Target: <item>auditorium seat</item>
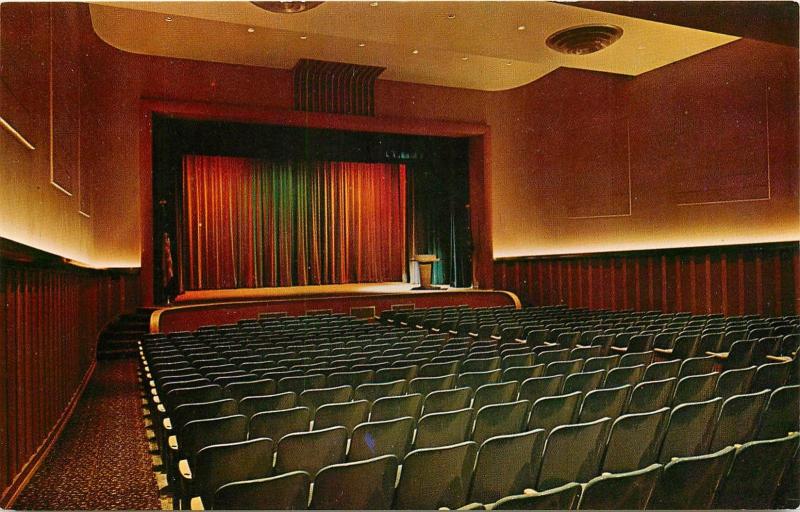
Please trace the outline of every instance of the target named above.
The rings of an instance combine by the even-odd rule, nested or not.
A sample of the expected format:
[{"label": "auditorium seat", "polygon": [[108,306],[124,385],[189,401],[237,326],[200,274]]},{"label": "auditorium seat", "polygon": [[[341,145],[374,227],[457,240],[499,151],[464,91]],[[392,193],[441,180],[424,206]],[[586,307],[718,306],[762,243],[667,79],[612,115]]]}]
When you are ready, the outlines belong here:
[{"label": "auditorium seat", "polygon": [[199,496],[206,507],[215,508],[215,492],[223,485],[234,482],[269,477],[272,471],[273,453],[273,440],[266,438],[259,438],[235,443],[215,444],[198,450],[193,465],[183,468],[186,472],[181,471],[181,484],[180,488],[181,502],[188,505],[193,497]]},{"label": "auditorium seat", "polygon": [[172,411],[170,417],[164,419],[162,424],[163,430],[163,436],[162,455],[166,450],[166,442],[170,437],[181,431],[184,425],[190,421],[235,415],[238,411],[237,402],[233,399],[228,398],[209,402],[202,402],[181,404]]},{"label": "auditorium seat", "polygon": [[514,367],[522,367],[531,366],[533,363],[533,354],[525,348],[526,351],[519,353],[512,353],[503,355],[501,359],[501,368],[504,370]]},{"label": "auditorium seat", "polygon": [[719,376],[713,396],[718,396],[726,399],[732,396],[748,393],[757,369],[756,365],[745,368],[734,369],[723,371]]},{"label": "auditorium seat", "polygon": [[476,390],[481,386],[488,384],[499,382],[503,370],[498,369],[482,371],[468,372],[464,372],[464,367],[462,364],[462,373],[458,374],[456,383],[460,387],[469,387],[474,390]]},{"label": "auditorium seat", "polygon": [[455,411],[423,415],[418,422],[414,444],[415,449],[438,447],[460,443],[469,438],[473,424],[474,412],[470,407]]},{"label": "auditorium seat", "polygon": [[641,469],[657,461],[662,440],[669,419],[670,409],[666,407],[649,412],[623,415],[619,417],[612,423],[602,468],[602,472],[621,473]]},{"label": "auditorium seat", "polygon": [[408,391],[411,393],[419,393],[425,396],[434,391],[452,389],[456,383],[456,374],[451,374],[449,375],[434,377],[418,377],[412,380],[408,384]]},{"label": "auditorium seat", "polygon": [[298,400],[298,405],[302,407],[307,407],[312,418],[314,417],[317,409],[322,406],[328,404],[346,402],[350,400],[353,392],[352,388],[348,384],[336,387],[307,389],[300,394]]},{"label": "auditorium seat", "polygon": [[612,355],[608,356],[591,357],[584,362],[583,372],[589,372],[601,369],[608,371],[616,367],[620,357],[619,355]]},{"label": "auditorium seat", "polygon": [[709,450],[715,451],[727,446],[744,443],[754,439],[761,415],[767,403],[770,393],[768,389],[756,393],[731,396],[724,401],[718,418],[716,422],[715,430]]},{"label": "auditorium seat", "polygon": [[458,373],[459,361],[455,359],[454,361],[444,362],[434,362],[425,364],[419,367],[417,375],[419,377],[438,377]]},{"label": "auditorium seat", "polygon": [[569,354],[568,359],[577,359],[575,358],[586,360],[593,357],[598,357],[602,356],[602,347],[598,345],[593,346],[578,346],[572,349]]},{"label": "auditorium seat", "polygon": [[633,386],[641,381],[645,370],[645,365],[641,364],[636,366],[624,367],[619,367],[609,370],[604,381],[603,387],[608,388],[612,388],[627,385]]},{"label": "auditorium seat", "polygon": [[369,459],[330,465],[320,470],[313,482],[313,490],[310,508],[324,510],[383,510],[391,508],[394,497],[395,484],[398,466],[398,458],[392,455],[385,455]]},{"label": "auditorium seat", "polygon": [[[265,478],[232,483],[224,485],[217,490],[215,494],[214,505],[216,509],[225,510],[304,510],[308,509],[308,503],[311,478],[306,471],[293,471],[281,475]],[[200,510],[206,508],[204,503],[193,504],[192,510]]]},{"label": "auditorium seat", "polygon": [[672,402],[673,406],[689,402],[701,402],[709,399],[713,397],[715,388],[719,377],[719,373],[715,372],[697,375],[689,375],[680,379],[677,384]]},{"label": "auditorium seat", "polygon": [[480,446],[478,453],[468,501],[473,502],[488,503],[496,501],[503,497],[519,493],[536,481],[546,435],[543,430],[538,429],[520,433],[495,436],[488,439]]},{"label": "auditorium seat", "polygon": [[578,416],[578,421],[583,422],[587,422],[606,417],[614,419],[622,414],[628,402],[632,387],[629,383],[621,386],[593,390],[586,394],[583,399]]},{"label": "auditorium seat", "polygon": [[516,495],[508,496],[499,500],[493,504],[487,506],[487,510],[576,510],[582,487],[579,483],[572,482],[567,484],[544,491],[538,492],[528,488],[525,493]]},{"label": "auditorium seat", "polygon": [[327,385],[331,387],[336,387],[345,385],[350,386],[354,389],[358,386],[365,383],[372,382],[375,377],[375,372],[371,370],[361,370],[363,371],[349,372],[338,372],[329,374],[327,378]]},{"label": "auditorium seat", "polygon": [[600,387],[606,375],[606,370],[601,369],[590,372],[573,373],[566,376],[562,392],[568,394],[577,391],[584,393],[591,391]]},{"label": "auditorium seat", "polygon": [[520,386],[518,400],[527,400],[533,404],[540,398],[548,396],[558,395],[563,385],[564,379],[564,375],[553,375],[555,376],[529,378],[522,382]]},{"label": "auditorium seat", "polygon": [[435,448],[417,449],[408,454],[404,460],[396,492],[394,509],[413,509],[434,510],[441,507],[456,508],[466,503],[477,453],[477,445],[473,442],[464,442],[457,444]]},{"label": "auditorium seat", "polygon": [[485,440],[498,435],[514,434],[522,431],[526,425],[531,403],[525,400],[485,406],[476,411],[472,439],[480,446]]},{"label": "auditorium seat", "polygon": [[638,413],[651,411],[665,406],[669,406],[673,397],[677,379],[673,377],[667,379],[641,382],[634,387],[631,393],[630,399],[626,409],[626,413]]},{"label": "auditorium seat", "polygon": [[568,425],[564,425],[557,427],[549,434],[545,445],[539,477],[535,489],[540,491],[554,488],[572,482],[587,482],[599,473],[606,442],[611,424],[611,420],[606,418],[591,422]]},{"label": "auditorium seat", "polygon": [[683,334],[675,337],[672,347],[668,348],[654,348],[655,352],[661,355],[661,357],[672,359],[678,359],[682,360],[693,356],[696,352],[697,346],[699,342],[699,336]]},{"label": "auditorium seat", "polygon": [[604,474],[594,478],[584,485],[578,506],[578,510],[643,510],[646,505],[663,470],[663,466],[659,464],[652,464],[642,469],[622,473]]},{"label": "auditorium seat", "polygon": [[423,402],[423,398],[421,394],[415,393],[405,395],[385,397],[375,400],[372,404],[370,414],[370,421],[379,421],[399,418],[407,416],[412,418],[416,421],[420,415]]},{"label": "auditorium seat", "polygon": [[[400,379],[392,381],[379,383],[368,383],[358,386],[353,393],[353,400],[365,400],[372,402],[380,398],[391,396],[396,396],[401,395],[405,392],[407,381]],[[413,393],[415,391],[411,390],[409,392]]]},{"label": "auditorium seat", "polygon": [[672,408],[667,428],[659,456],[659,462],[666,463],[673,457],[684,457],[704,454],[708,452],[715,422],[722,404],[722,399],[718,397],[707,401],[682,404]]},{"label": "auditorium seat", "polygon": [[280,441],[284,436],[291,433],[308,431],[311,418],[310,412],[307,407],[294,407],[289,409],[282,409],[256,413],[250,418],[249,425],[249,434],[251,438],[266,437],[272,439],[276,443]]},{"label": "auditorium seat", "polygon": [[519,384],[516,380],[509,382],[503,382],[488,384],[479,387],[475,392],[472,404],[472,408],[477,411],[486,405],[505,403],[514,401],[517,397]]},{"label": "auditorium seat", "polygon": [[354,400],[356,401],[326,404],[319,407],[316,412],[313,423],[313,430],[325,429],[336,426],[341,426],[346,428],[348,435],[359,424],[367,421],[369,414],[370,402],[366,400]]},{"label": "auditorium seat", "polygon": [[772,362],[758,366],[751,386],[750,391],[755,392],[768,389],[771,390],[776,389],[786,384],[791,370],[791,362]]},{"label": "auditorium seat", "polygon": [[451,389],[431,392],[425,397],[422,410],[422,415],[438,412],[447,412],[462,409],[469,407],[473,394],[473,390],[467,386]]},{"label": "auditorium seat", "polygon": [[790,432],[800,432],[800,385],[792,385],[778,388],[771,393],[767,404],[761,417],[756,439],[762,440],[767,439],[773,439],[785,436]]},{"label": "auditorium seat", "polygon": [[568,359],[570,350],[565,348],[563,349],[553,350],[549,350],[543,351],[537,354],[534,359],[535,364],[548,364],[555,361],[564,361]]},{"label": "auditorium seat", "polygon": [[550,396],[546,396],[538,399],[532,404],[528,425],[528,429],[543,429],[547,434],[557,426],[569,424],[575,422],[577,419],[581,401],[583,395],[579,390],[568,394]]},{"label": "auditorium seat", "polygon": [[300,395],[305,389],[313,389],[325,387],[325,376],[321,374],[312,374],[308,375],[283,377],[279,380],[277,388],[278,392],[292,391]]},{"label": "auditorium seat", "polygon": [[545,376],[557,375],[561,374],[564,375],[568,375],[579,372],[583,366],[584,362],[582,359],[571,359],[573,360],[556,361],[546,364]]},{"label": "auditorium seat", "polygon": [[501,377],[501,381],[505,382],[514,381],[521,383],[530,378],[540,377],[544,375],[545,365],[539,363],[538,365],[514,366],[508,368],[504,370]]},{"label": "auditorium seat", "polygon": [[798,448],[800,433],[794,432],[790,435],[773,439],[753,441],[737,447],[730,469],[721,483],[713,504],[713,508],[732,509],[769,509],[774,507],[776,492],[785,471]]},{"label": "auditorium seat", "polygon": [[622,355],[621,356],[618,366],[620,367],[635,366],[642,364],[646,366],[650,365],[653,361],[654,357],[654,352],[650,351],[631,351],[629,350]]},{"label": "auditorium seat", "polygon": [[676,457],[666,464],[647,506],[647,510],[706,510],[711,508],[715,494],[720,482],[730,467],[735,451],[734,446],[729,446],[716,452],[697,456],[683,457]]},{"label": "auditorium seat", "polygon": [[393,382],[399,380],[404,380],[409,382],[418,375],[418,367],[415,365],[406,365],[402,366],[394,366],[390,368],[386,368],[380,369],[374,372],[375,373],[374,382],[379,383]]},{"label": "auditorium seat", "polygon": [[415,422],[412,417],[402,417],[396,419],[380,421],[373,421],[362,423],[356,426],[352,433],[348,456],[349,461],[364,460],[383,455],[393,455],[402,461],[411,446]]},{"label": "auditorium seat", "polygon": [[277,442],[275,469],[277,473],[284,473],[292,471],[304,471],[311,475],[316,475],[319,470],[329,465],[339,463],[345,460],[348,433],[346,428],[339,426],[308,432],[298,432],[286,435]]}]

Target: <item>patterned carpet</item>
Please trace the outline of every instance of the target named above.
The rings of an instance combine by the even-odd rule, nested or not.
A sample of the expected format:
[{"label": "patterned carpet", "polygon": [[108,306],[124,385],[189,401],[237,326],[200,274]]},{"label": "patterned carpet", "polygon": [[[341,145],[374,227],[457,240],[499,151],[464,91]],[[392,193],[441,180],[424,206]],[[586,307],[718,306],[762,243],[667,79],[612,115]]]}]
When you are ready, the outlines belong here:
[{"label": "patterned carpet", "polygon": [[142,416],[142,403],[138,386],[135,360],[100,361],[88,386],[62,436],[14,505],[15,509],[59,510],[134,509],[145,510],[162,509]]}]

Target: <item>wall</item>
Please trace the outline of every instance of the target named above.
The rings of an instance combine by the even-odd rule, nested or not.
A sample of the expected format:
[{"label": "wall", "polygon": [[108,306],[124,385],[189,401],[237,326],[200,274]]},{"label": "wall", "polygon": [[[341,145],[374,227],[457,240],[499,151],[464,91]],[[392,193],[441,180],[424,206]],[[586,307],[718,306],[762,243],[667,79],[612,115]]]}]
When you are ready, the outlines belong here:
[{"label": "wall", "polygon": [[42,460],[68,419],[94,367],[97,336],[108,321],[138,305],[138,277],[135,273],[123,274],[116,272],[85,269],[66,264],[59,258],[0,238],[0,337],[3,341],[0,351],[0,484],[0,506],[7,507]]},{"label": "wall", "polygon": [[527,128],[516,149],[526,156],[524,170],[494,167],[494,257],[570,254],[605,251],[798,241],[800,222],[798,215],[798,122],[797,49],[749,40],[741,40],[634,78],[567,69],[560,69],[526,87],[522,123]]}]

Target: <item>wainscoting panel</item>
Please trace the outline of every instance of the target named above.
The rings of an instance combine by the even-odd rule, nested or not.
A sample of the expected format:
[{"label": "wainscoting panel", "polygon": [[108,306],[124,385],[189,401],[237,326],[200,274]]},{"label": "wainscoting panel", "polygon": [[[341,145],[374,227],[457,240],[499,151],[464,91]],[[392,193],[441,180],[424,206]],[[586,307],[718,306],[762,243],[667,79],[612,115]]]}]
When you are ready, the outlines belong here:
[{"label": "wainscoting panel", "polygon": [[138,275],[82,269],[62,263],[10,260],[0,251],[0,339],[3,343],[0,347],[0,506],[7,507],[35,469],[61,429],[94,366],[97,338],[104,325],[119,314],[138,306]]},{"label": "wainscoting panel", "polygon": [[526,305],[566,304],[571,307],[619,310],[623,309],[675,311],[688,311],[698,314],[704,313],[781,315],[798,313],[798,299],[800,256],[797,242],[759,245],[696,248],[529,258],[506,258],[495,261],[495,288],[515,292]]}]

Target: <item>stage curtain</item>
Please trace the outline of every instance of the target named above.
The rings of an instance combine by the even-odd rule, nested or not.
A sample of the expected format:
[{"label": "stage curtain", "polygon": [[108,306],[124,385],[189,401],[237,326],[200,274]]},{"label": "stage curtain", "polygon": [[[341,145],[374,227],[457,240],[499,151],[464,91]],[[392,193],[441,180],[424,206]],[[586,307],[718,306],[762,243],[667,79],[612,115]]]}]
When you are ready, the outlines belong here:
[{"label": "stage curtain", "polygon": [[183,241],[181,270],[184,288],[190,290],[367,282],[401,281],[406,260],[405,195],[405,169],[404,165],[345,162],[275,162],[233,157],[186,155],[183,160]]}]

